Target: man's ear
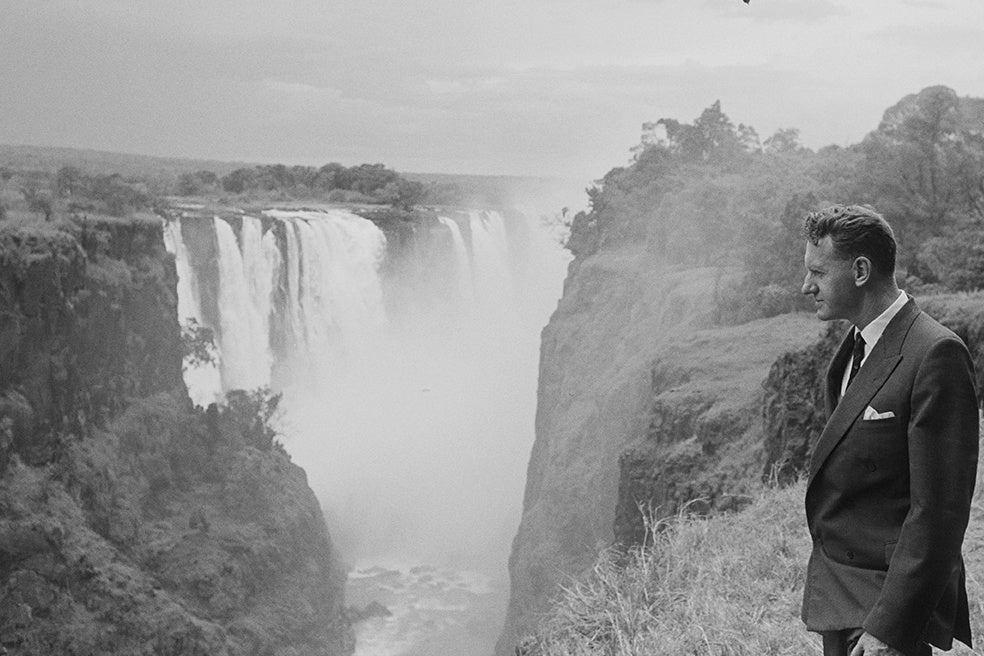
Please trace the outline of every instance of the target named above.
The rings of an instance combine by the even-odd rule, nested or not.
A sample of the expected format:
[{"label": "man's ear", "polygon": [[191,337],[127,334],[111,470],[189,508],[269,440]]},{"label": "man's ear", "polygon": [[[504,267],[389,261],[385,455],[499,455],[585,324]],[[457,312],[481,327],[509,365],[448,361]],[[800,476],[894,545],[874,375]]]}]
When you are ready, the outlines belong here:
[{"label": "man's ear", "polygon": [[869,258],[865,256],[860,256],[854,259],[852,266],[852,272],[854,276],[855,285],[859,287],[864,285],[870,280],[872,273],[872,264]]}]

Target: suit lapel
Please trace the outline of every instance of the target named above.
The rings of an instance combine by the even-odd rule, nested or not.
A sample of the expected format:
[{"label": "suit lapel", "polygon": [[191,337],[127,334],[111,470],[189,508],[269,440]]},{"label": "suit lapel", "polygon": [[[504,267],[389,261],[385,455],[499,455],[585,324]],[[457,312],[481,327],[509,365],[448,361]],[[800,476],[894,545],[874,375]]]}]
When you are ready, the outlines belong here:
[{"label": "suit lapel", "polygon": [[839,402],[840,390],[844,370],[851,356],[853,347],[853,326],[846,333],[838,349],[828,365],[825,376],[825,409],[828,420]]},{"label": "suit lapel", "polygon": [[[808,480],[812,482],[821,467],[835,447],[844,437],[850,427],[889,377],[902,359],[902,343],[919,311],[911,297],[888,325],[842,399],[834,405],[825,427],[817,441],[812,455]],[[839,380],[838,372],[842,375],[846,360],[845,350],[849,341],[853,346],[853,340],[846,338],[827,371],[828,404],[831,393],[836,400]]]}]

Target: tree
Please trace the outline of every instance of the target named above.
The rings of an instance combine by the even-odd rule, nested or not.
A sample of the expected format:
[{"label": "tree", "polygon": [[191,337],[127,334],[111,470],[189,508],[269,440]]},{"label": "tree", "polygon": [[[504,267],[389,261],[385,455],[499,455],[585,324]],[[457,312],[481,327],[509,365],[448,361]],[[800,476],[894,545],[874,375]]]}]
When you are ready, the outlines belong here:
[{"label": "tree", "polygon": [[214,333],[212,329],[198,323],[196,319],[188,317],[181,327],[181,343],[183,354],[183,361],[186,366],[201,366],[215,363],[217,358],[217,348],[214,341]]},{"label": "tree", "polygon": [[201,170],[193,173],[184,173],[179,177],[177,185],[177,194],[184,196],[193,196],[205,194],[215,190],[219,183],[219,178],[213,171]]},{"label": "tree", "polygon": [[799,130],[794,128],[778,129],[775,134],[766,139],[763,145],[766,153],[795,153],[804,149],[799,141]]},{"label": "tree", "polygon": [[255,180],[253,169],[241,168],[233,171],[221,179],[222,188],[226,191],[232,193],[242,193],[247,190],[253,188]]},{"label": "tree", "polygon": [[222,414],[223,418],[230,421],[235,432],[242,436],[246,444],[265,451],[278,444],[275,440],[277,433],[275,425],[280,415],[279,403],[283,394],[275,394],[265,387],[252,390],[232,390],[226,393],[226,407]]},{"label": "tree", "polygon": [[85,176],[77,167],[71,166],[63,166],[58,171],[56,175],[55,188],[58,194],[63,197],[69,197],[73,195],[84,191]]},{"label": "tree", "polygon": [[943,86],[936,86],[907,97],[887,110],[878,129],[866,137],[861,147],[865,157],[864,170],[866,186],[872,195],[871,203],[888,216],[904,241],[916,243],[941,234],[961,216],[974,212],[984,220],[984,140],[975,119],[968,120],[964,111],[966,105],[953,90]]},{"label": "tree", "polygon": [[101,209],[114,216],[124,216],[131,211],[141,209],[150,205],[152,201],[144,183],[125,180],[118,174],[92,176],[88,178],[86,184],[86,196],[97,202]]},{"label": "tree", "polygon": [[336,162],[332,162],[325,165],[320,168],[316,177],[315,186],[321,189],[328,191],[340,187],[340,175],[346,170],[344,166]]},{"label": "tree", "polygon": [[[643,142],[658,143],[665,146],[673,153],[690,162],[722,161],[730,159],[753,148],[757,148],[757,135],[751,127],[740,125],[738,130],[724,113],[719,100],[703,111],[693,124],[682,123],[674,119],[662,118],[654,123],[644,124],[644,131],[650,132],[649,138],[644,133]],[[660,129],[665,133],[665,139],[657,136]]]},{"label": "tree", "polygon": [[421,202],[426,193],[426,187],[421,183],[400,178],[375,191],[373,195],[382,202],[407,210]]},{"label": "tree", "polygon": [[20,187],[22,194],[28,207],[29,211],[36,212],[44,216],[45,221],[50,221],[53,213],[53,203],[49,194],[34,183],[29,183]]},{"label": "tree", "polygon": [[972,291],[984,289],[984,234],[979,227],[969,223],[960,226],[947,231],[944,235],[929,239],[920,248],[918,254],[918,272],[924,277],[924,282],[940,283],[951,291]]}]

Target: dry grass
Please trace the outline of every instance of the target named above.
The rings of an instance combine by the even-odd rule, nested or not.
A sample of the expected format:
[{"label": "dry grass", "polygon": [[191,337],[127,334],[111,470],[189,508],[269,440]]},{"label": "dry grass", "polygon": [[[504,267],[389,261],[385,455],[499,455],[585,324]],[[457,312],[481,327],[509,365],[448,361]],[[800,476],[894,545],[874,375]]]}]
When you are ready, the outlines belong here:
[{"label": "dry grass", "polygon": [[705,519],[678,517],[651,529],[652,543],[623,556],[614,552],[604,553],[588,577],[567,587],[549,615],[542,620],[536,646],[543,655],[579,654],[633,656],[696,654],[800,655],[819,652],[819,642],[803,630],[798,618],[804,566],[809,552],[809,538],[802,519],[802,485],[767,493],[742,513]]},{"label": "dry grass", "polygon": [[[783,489],[767,489],[742,513],[705,518],[679,516],[651,529],[651,544],[627,554],[605,552],[588,575],[568,585],[548,614],[541,619],[537,635],[524,643],[524,651],[545,656],[618,656],[745,655],[752,656],[821,654],[819,638],[805,631],[799,615],[805,567],[810,547],[802,507],[804,487],[802,483]],[[976,651],[957,645],[953,655],[984,654],[984,506],[984,489],[979,485],[964,550]]]}]

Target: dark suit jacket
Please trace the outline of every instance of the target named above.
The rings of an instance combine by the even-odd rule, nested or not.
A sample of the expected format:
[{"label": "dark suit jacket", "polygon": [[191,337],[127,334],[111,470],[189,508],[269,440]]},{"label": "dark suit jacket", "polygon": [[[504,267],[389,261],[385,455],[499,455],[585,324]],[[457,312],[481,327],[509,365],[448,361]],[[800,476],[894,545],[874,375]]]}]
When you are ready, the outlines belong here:
[{"label": "dark suit jacket", "polygon": [[[965,346],[956,335],[919,310],[911,298],[888,325],[843,398],[838,402],[841,376],[851,356],[853,340],[848,334],[826,372],[828,422],[813,449],[805,506],[813,547],[808,567],[802,616],[809,630],[819,631],[861,627],[895,648],[910,649],[921,640],[949,650],[954,637],[970,646],[971,641],[961,545],[968,521],[976,474],[979,424],[973,364]],[[890,419],[863,420],[863,414],[869,405],[879,413],[895,413]]]}]

